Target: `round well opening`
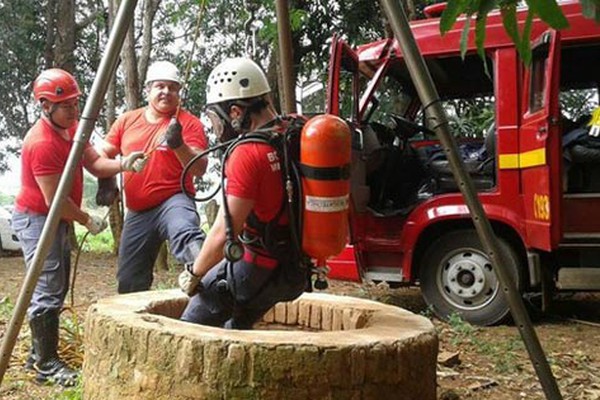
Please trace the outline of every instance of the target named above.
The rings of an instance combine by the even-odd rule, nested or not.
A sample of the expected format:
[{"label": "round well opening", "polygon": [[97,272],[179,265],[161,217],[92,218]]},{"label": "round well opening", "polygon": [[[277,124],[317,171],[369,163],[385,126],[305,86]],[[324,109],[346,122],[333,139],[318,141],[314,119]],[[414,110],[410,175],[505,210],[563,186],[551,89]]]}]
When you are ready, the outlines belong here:
[{"label": "round well opening", "polygon": [[189,299],[179,290],[135,293],[103,299],[89,309],[86,317],[85,353],[83,369],[83,394],[86,399],[186,400],[195,399],[300,399],[347,398],[374,399],[389,398],[390,394],[402,393],[402,399],[436,399],[436,364],[438,344],[434,328],[430,321],[400,308],[358,298],[322,294],[306,293],[292,302],[278,304],[266,314],[255,330],[228,330],[183,322],[178,320]]}]

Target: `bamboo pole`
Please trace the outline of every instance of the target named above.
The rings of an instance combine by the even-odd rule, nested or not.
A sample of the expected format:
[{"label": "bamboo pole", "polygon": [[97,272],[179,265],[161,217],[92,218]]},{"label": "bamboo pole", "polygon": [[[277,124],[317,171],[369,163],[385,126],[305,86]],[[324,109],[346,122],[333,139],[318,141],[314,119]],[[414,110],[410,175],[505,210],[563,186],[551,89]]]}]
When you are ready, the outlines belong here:
[{"label": "bamboo pole", "polygon": [[44,262],[50,248],[60,220],[62,206],[71,189],[75,170],[79,163],[85,146],[88,141],[102,105],[107,88],[118,64],[119,54],[126,34],[134,15],[137,0],[123,0],[120,6],[102,59],[88,99],[85,106],[66,165],[53,200],[31,265],[28,269],[11,318],[0,349],[0,386],[7,370],[17,337],[21,327],[34,290],[43,268]]},{"label": "bamboo pole", "polygon": [[457,183],[472,217],[476,230],[496,273],[501,285],[502,291],[506,296],[514,319],[527,349],[532,363],[545,394],[548,399],[562,399],[560,392],[526,309],[492,229],[491,225],[480,202],[472,181],[465,168],[458,149],[456,142],[449,129],[448,120],[442,105],[436,88],[423,58],[418,48],[405,13],[398,0],[381,0],[382,6],[401,49],[406,64],[421,101],[425,108],[429,108],[435,128],[434,129],[442,145]]}]

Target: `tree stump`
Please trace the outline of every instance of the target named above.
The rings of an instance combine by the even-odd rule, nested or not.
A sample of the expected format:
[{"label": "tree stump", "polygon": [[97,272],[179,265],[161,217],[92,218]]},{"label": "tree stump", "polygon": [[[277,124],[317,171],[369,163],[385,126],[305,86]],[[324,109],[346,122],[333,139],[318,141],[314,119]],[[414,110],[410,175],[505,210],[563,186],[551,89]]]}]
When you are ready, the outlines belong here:
[{"label": "tree stump", "polygon": [[207,221],[209,228],[213,225],[217,215],[219,209],[219,205],[214,198],[212,199],[206,203],[205,209],[205,213],[207,220]]},{"label": "tree stump", "polygon": [[189,300],[178,290],[134,293],[102,300],[88,309],[85,327],[85,354],[83,370],[83,395],[85,399],[149,399],[153,400],[214,399],[303,399],[385,399],[390,398],[423,400],[436,399],[436,363],[438,343],[434,328],[429,320],[399,308],[367,300],[341,296],[307,293],[293,302],[277,304],[263,319],[257,330],[227,330],[188,323],[177,320]]}]

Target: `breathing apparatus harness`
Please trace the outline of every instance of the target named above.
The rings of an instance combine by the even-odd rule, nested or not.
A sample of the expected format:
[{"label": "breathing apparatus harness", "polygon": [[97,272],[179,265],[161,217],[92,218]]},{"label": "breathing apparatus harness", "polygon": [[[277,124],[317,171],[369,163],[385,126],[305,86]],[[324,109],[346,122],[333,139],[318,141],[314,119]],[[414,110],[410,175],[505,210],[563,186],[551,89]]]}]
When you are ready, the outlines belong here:
[{"label": "breathing apparatus harness", "polygon": [[[299,133],[303,122],[300,118],[278,116],[264,126],[252,132],[246,133],[204,151],[192,158],[184,168],[181,179],[182,189],[187,196],[195,201],[205,201],[215,196],[220,187],[224,189],[226,177],[225,169],[228,158],[238,146],[251,143],[268,144],[276,150],[282,169],[282,182],[284,190],[284,201],[274,218],[267,222],[259,221],[255,214],[251,213],[246,225],[252,230],[245,229],[238,239],[236,238],[224,190],[222,190],[226,235],[226,243],[224,249],[225,256],[228,261],[235,262],[242,258],[244,251],[244,245],[266,250],[270,254],[279,260],[292,255],[291,263],[296,265],[305,263],[302,253],[299,235],[301,231],[301,223],[298,217],[300,213],[301,197],[300,173],[297,163],[298,155],[290,154],[290,149],[299,148]],[[196,161],[209,154],[220,150],[224,151],[221,157],[221,179],[220,186],[206,197],[198,198],[185,191],[185,180],[190,169]],[[283,132],[277,132],[272,128],[282,122],[288,125]],[[286,211],[288,215],[288,226],[278,224],[281,218]]]}]

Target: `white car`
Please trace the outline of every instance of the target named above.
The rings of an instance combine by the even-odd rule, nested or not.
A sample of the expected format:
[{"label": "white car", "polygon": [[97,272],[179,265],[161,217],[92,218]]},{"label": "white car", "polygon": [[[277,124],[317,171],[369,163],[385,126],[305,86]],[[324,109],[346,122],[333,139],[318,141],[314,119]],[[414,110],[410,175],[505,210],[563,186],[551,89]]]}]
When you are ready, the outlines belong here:
[{"label": "white car", "polygon": [[3,251],[17,251],[21,250],[20,244],[16,234],[11,226],[11,214],[8,210],[3,207],[0,207],[0,253]]}]

